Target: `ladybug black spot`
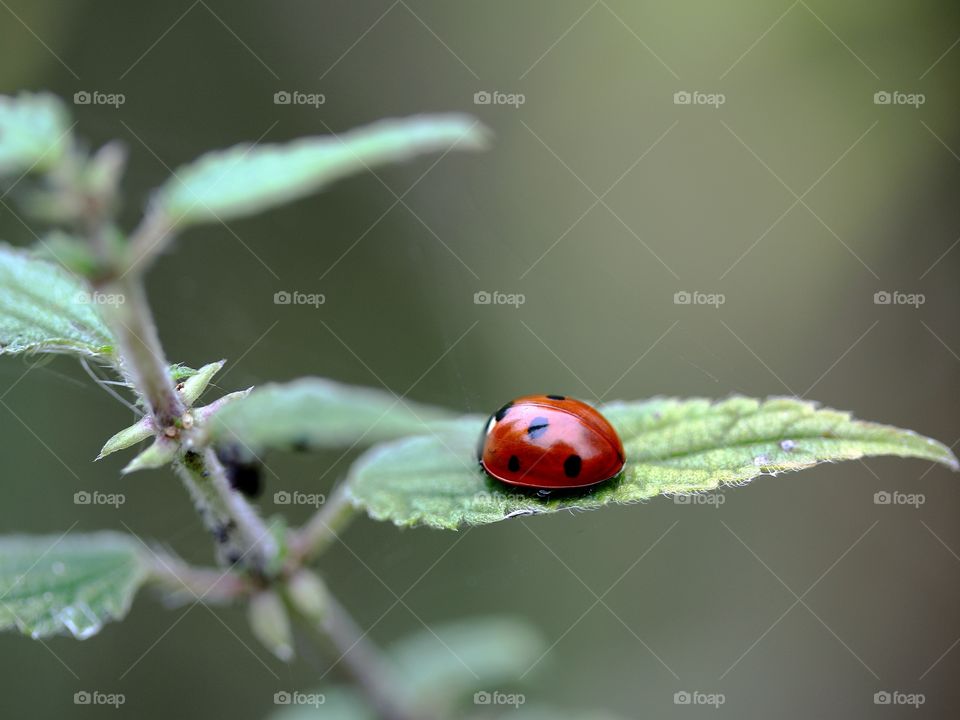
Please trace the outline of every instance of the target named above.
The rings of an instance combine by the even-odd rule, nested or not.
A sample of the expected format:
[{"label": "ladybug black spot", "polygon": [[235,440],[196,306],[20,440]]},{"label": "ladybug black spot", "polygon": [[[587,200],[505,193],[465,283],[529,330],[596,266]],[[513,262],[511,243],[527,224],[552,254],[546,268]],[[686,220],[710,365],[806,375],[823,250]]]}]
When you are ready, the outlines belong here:
[{"label": "ladybug black spot", "polygon": [[494,416],[497,422],[502,421],[511,407],[513,406],[513,402],[509,402],[502,407],[496,412]]},{"label": "ladybug black spot", "polygon": [[549,420],[545,417],[535,417],[531,422],[527,430],[528,436],[532,439],[536,439],[545,433],[549,425]]},{"label": "ladybug black spot", "polygon": [[512,455],[509,459],[508,464],[508,469],[513,472],[516,472],[520,470],[520,463],[519,459],[516,455]]},{"label": "ladybug black spot", "polygon": [[560,401],[566,400],[566,396],[560,395],[551,394],[546,396],[548,399]]},{"label": "ladybug black spot", "polygon": [[564,472],[567,477],[574,478],[580,474],[582,463],[581,456],[574,454],[570,454],[564,462]]}]

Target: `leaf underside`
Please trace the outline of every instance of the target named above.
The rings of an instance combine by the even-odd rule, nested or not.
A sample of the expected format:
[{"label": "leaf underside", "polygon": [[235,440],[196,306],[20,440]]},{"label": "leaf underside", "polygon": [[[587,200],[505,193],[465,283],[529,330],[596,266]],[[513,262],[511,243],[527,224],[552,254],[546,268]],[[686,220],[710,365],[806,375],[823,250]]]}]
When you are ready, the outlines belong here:
[{"label": "leaf underside", "polygon": [[475,150],[485,148],[485,132],[474,119],[462,115],[450,114],[385,120],[337,135],[304,138],[284,144],[244,145],[221,151],[215,151],[180,169],[157,193],[154,205],[179,226],[244,217],[308,195],[339,179],[386,163],[402,161],[423,153],[454,149]]},{"label": "leaf underside", "polygon": [[0,354],[11,354],[36,352],[69,353],[92,357],[107,357],[112,351],[113,341],[109,330],[90,300],[89,288],[84,282],[72,276],[60,267],[5,244],[0,244]]},{"label": "leaf underside", "polygon": [[148,572],[136,540],[118,533],[103,532],[87,535],[43,536],[10,536],[0,538],[0,630],[14,628],[36,639],[58,634],[69,634],[78,639],[85,639],[98,632],[105,622],[123,618],[129,610],[134,595],[147,576]]},{"label": "leaf underside", "polygon": [[717,402],[704,399],[685,400],[660,398],[645,401],[611,403],[599,408],[619,432],[628,459],[622,475],[583,495],[540,499],[527,493],[519,493],[487,477],[478,466],[475,453],[484,418],[468,417],[434,432],[374,447],[359,459],[351,469],[347,489],[352,502],[375,519],[391,521],[400,526],[423,525],[447,529],[499,521],[516,515],[545,513],[568,509],[590,509],[613,503],[632,503],[660,495],[693,493],[746,482],[758,476],[797,470],[821,463],[881,455],[921,458],[957,469],[957,461],[950,448],[908,430],[852,419],[849,413],[818,408],[815,403],[791,398],[773,398],[763,401],[738,396]]},{"label": "leaf underside", "polygon": [[350,386],[319,378],[303,378],[286,384],[268,384],[257,388],[248,396],[230,403],[212,416],[209,429],[211,439],[220,444],[238,443],[243,449],[251,449],[257,453],[273,449],[315,449],[370,445],[374,443],[429,431],[455,416],[448,411],[400,399],[391,393],[364,387]]}]

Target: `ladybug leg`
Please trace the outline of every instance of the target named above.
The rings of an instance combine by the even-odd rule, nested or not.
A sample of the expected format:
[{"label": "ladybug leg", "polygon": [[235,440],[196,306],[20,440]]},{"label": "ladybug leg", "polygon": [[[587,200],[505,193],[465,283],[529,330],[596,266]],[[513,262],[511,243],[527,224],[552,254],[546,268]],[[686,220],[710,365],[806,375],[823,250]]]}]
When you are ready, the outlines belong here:
[{"label": "ladybug leg", "polygon": [[537,497],[543,499],[549,498],[552,492],[548,489],[538,489],[536,493]]}]

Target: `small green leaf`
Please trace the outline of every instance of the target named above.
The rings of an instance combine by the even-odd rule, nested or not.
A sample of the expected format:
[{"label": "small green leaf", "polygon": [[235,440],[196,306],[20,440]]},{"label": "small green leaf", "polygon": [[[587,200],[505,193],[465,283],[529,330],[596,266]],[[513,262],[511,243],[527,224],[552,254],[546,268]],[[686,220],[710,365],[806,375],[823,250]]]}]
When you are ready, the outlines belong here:
[{"label": "small green leaf", "polygon": [[58,163],[70,146],[69,127],[69,117],[63,104],[57,97],[44,93],[22,93],[16,97],[0,96],[0,176],[17,174],[33,169],[39,171],[49,169]]},{"label": "small green leaf", "polygon": [[345,176],[365,172],[367,168],[408,159],[420,154],[453,149],[474,150],[485,148],[485,131],[475,120],[465,116],[451,114],[382,121],[340,135],[305,138],[281,145],[240,145],[227,150],[209,153],[191,164],[178,170],[159,190],[155,200],[155,208],[164,214],[174,226],[181,226],[244,217],[308,195]]},{"label": "small green leaf", "polygon": [[483,423],[482,418],[465,418],[434,435],[409,438],[371,449],[354,464],[347,482],[351,501],[376,519],[393,521],[396,525],[425,525],[447,529],[494,522],[519,514],[535,514],[575,508],[592,509],[611,503],[632,503],[659,495],[692,493],[745,482],[760,475],[801,469],[823,462],[881,455],[921,458],[957,469],[957,459],[947,446],[908,430],[852,419],[849,413],[817,408],[815,403],[789,398],[772,398],[762,402],[740,396],[723,401],[662,399],[628,403],[612,403],[600,408],[620,433],[628,460],[621,476],[585,495],[542,500],[525,493],[515,493],[488,478],[478,467],[475,454]]},{"label": "small green leaf", "polygon": [[169,367],[169,371],[172,379],[178,383],[191,377],[197,374],[198,371],[183,364],[177,363]]},{"label": "small green leaf", "polygon": [[226,360],[216,362],[205,365],[191,375],[183,381],[183,385],[180,391],[183,398],[184,402],[188,407],[192,407],[206,388],[212,379],[222,368]]},{"label": "small green leaf", "polygon": [[94,302],[97,298],[85,283],[56,265],[4,244],[0,244],[0,355],[30,352],[70,353],[95,357],[108,357],[112,352],[113,340],[110,332],[98,313]]},{"label": "small green leaf", "polygon": [[100,264],[90,244],[85,240],[60,231],[53,231],[45,235],[34,249],[35,256],[40,259],[59,264],[70,273],[85,278],[94,277],[100,269]]},{"label": "small green leaf", "polygon": [[154,435],[153,421],[149,416],[145,416],[136,423],[118,432],[107,441],[103,447],[95,460],[99,460],[106,456],[118,451],[132,446]]},{"label": "small green leaf", "polygon": [[201,424],[205,423],[222,409],[226,405],[246,397],[249,395],[253,388],[249,388],[245,390],[229,393],[206,405],[194,408],[193,413],[194,418],[197,423]]},{"label": "small green leaf", "polygon": [[364,445],[413,434],[428,432],[454,416],[448,411],[399,399],[387,392],[341,384],[321,378],[304,378],[285,384],[269,384],[256,388],[248,397],[232,402],[214,415],[209,422],[210,438],[221,444],[238,444],[255,452],[271,449],[308,449],[346,447],[353,445]]},{"label": "small green leaf", "polygon": [[321,577],[307,568],[300,568],[287,582],[286,590],[287,596],[293,608],[311,622],[318,625],[324,622],[327,612],[327,605],[326,601],[329,591]]},{"label": "small green leaf", "polygon": [[251,598],[248,607],[248,618],[253,634],[263,644],[279,659],[285,662],[289,662],[294,658],[293,639],[289,616],[283,601],[275,591],[268,589],[256,594]]},{"label": "small green leaf", "polygon": [[68,633],[79,639],[85,639],[98,632],[106,621],[122,619],[128,612],[135,593],[148,576],[148,566],[140,550],[141,544],[132,537],[117,533],[103,532],[97,534],[53,536],[0,536],[0,629],[16,628],[35,639]]},{"label": "small green leaf", "polygon": [[178,451],[178,443],[166,437],[161,436],[156,438],[152,444],[137,455],[121,470],[121,474],[127,474],[141,470],[156,469],[167,465],[173,461]]}]

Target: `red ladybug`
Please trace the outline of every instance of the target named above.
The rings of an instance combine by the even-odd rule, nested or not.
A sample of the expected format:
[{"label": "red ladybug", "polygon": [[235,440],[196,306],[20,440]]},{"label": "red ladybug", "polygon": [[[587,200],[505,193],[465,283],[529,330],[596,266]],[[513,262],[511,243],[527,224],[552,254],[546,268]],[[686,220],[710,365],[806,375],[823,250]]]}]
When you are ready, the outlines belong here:
[{"label": "red ladybug", "polygon": [[531,395],[516,399],[506,404],[490,417],[483,433],[478,451],[481,467],[492,477],[510,485],[540,490],[539,495],[547,495],[549,491],[588,488],[612,478],[622,470],[625,460],[622,442],[613,427],[597,410],[582,402],[559,395]]}]

